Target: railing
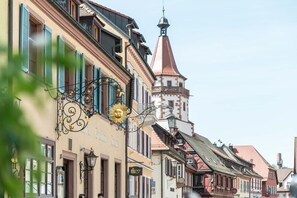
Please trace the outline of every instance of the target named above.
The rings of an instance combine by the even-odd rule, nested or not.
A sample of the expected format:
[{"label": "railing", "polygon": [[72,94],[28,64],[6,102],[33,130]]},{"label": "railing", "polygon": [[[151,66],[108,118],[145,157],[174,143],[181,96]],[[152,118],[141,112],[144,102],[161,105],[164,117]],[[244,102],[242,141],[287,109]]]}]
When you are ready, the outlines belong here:
[{"label": "railing", "polygon": [[189,90],[185,89],[184,87],[180,87],[166,86],[156,86],[158,87],[153,87],[153,91],[151,92],[156,93],[162,92],[168,94],[181,94],[187,96],[189,96]]}]

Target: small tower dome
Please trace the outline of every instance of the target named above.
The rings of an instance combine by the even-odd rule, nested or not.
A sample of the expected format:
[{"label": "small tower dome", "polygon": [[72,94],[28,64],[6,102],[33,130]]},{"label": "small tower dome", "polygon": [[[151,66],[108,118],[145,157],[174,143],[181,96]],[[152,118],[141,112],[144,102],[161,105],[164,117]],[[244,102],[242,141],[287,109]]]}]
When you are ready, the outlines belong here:
[{"label": "small tower dome", "polygon": [[163,16],[161,17],[157,26],[160,28],[160,36],[166,36],[167,34],[167,29],[170,25],[167,18],[166,19],[164,12],[165,14],[165,10],[163,7]]}]

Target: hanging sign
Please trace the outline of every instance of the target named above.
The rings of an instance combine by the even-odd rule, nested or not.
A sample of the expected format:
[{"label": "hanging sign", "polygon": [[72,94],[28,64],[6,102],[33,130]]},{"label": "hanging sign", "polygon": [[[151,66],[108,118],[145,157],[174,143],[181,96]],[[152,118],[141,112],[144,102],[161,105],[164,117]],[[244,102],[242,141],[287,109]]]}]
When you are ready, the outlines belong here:
[{"label": "hanging sign", "polygon": [[129,175],[135,176],[139,176],[143,174],[142,173],[143,169],[140,167],[135,166],[133,167],[129,167]]}]

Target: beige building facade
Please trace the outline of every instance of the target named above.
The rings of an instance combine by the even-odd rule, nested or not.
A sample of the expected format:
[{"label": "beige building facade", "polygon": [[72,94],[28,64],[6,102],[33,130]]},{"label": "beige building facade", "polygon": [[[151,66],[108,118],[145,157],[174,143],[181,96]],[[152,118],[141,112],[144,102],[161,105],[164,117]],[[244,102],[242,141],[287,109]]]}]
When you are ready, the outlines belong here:
[{"label": "beige building facade", "polygon": [[[93,24],[92,34],[88,33],[84,28],[79,6],[83,3],[78,0],[50,1],[44,0],[13,0],[13,48],[15,52],[21,52],[24,56],[24,64],[22,68],[28,79],[37,77],[40,81],[40,87],[36,100],[26,96],[16,96],[21,99],[20,107],[24,110],[29,121],[40,138],[41,152],[46,157],[46,162],[39,162],[35,159],[28,158],[25,166],[20,173],[20,178],[24,180],[24,197],[31,192],[38,197],[97,197],[97,193],[103,193],[105,198],[116,198],[125,197],[126,189],[126,168],[125,164],[126,158],[125,151],[126,145],[125,130],[122,126],[112,123],[109,114],[109,110],[119,99],[124,103],[128,102],[130,95],[126,90],[133,78],[124,66],[107,52],[101,45],[96,32],[105,25],[99,22]],[[73,59],[71,63],[61,62],[58,66],[41,60],[42,56],[53,56],[57,53],[61,59],[67,56]],[[88,163],[88,157],[92,152],[98,157],[93,171]],[[40,168],[42,177],[41,182],[37,183],[32,176],[33,171]],[[8,7],[7,1],[1,1],[1,6]],[[125,94],[118,96],[117,88]],[[71,71],[67,66],[75,68]],[[1,13],[5,19],[6,14]],[[39,100],[43,105],[38,105]]]},{"label": "beige building facade", "polygon": [[[152,85],[155,79],[154,75],[147,63],[147,57],[150,53],[149,49],[145,45],[145,38],[137,31],[138,27],[135,21],[130,17],[91,1],[85,4],[82,8],[90,13],[95,15],[105,24],[104,28],[121,39],[123,46],[123,50],[116,53],[116,56],[121,58],[122,63],[133,77],[134,80],[131,89],[133,96],[131,106],[131,112],[130,116],[127,120],[127,170],[127,197],[151,198],[151,182],[153,172],[151,158],[151,125],[155,117],[150,115],[145,117],[140,114],[151,106]],[[142,174],[138,175],[133,175],[129,170],[136,167],[142,169]],[[117,17],[117,21],[113,20]]]}]

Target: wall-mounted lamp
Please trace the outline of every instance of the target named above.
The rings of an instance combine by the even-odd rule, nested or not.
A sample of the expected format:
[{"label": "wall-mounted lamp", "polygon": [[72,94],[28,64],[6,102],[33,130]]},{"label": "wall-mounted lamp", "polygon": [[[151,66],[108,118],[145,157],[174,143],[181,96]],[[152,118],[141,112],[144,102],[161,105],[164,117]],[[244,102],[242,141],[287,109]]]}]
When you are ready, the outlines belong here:
[{"label": "wall-mounted lamp", "polygon": [[177,128],[176,123],[176,117],[172,114],[168,117],[167,118],[168,122],[168,126],[170,130],[170,132],[174,132]]},{"label": "wall-mounted lamp", "polygon": [[58,166],[56,167],[57,177],[57,184],[60,185],[64,185],[64,179],[65,181],[64,176],[64,167],[62,166]]},{"label": "wall-mounted lamp", "polygon": [[62,166],[58,166],[56,167],[57,183],[57,196],[58,198],[60,197],[64,197],[64,188],[65,176],[64,167]]},{"label": "wall-mounted lamp", "polygon": [[97,161],[98,156],[95,155],[93,150],[91,147],[91,150],[88,156],[87,157],[87,161],[86,163],[88,164],[83,164],[83,163],[81,160],[79,164],[80,166],[80,178],[82,181],[83,177],[83,172],[87,172],[92,171],[96,164],[96,159]]},{"label": "wall-mounted lamp", "polygon": [[12,173],[16,176],[18,176],[19,172],[19,170],[17,168],[18,159],[17,158],[14,154],[12,158],[11,157],[12,169]]}]

